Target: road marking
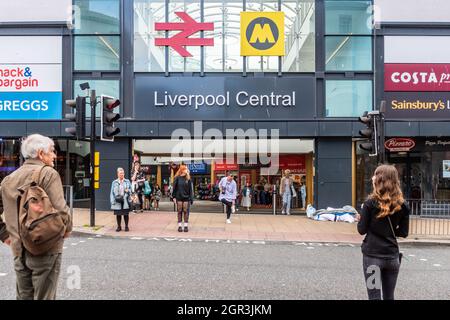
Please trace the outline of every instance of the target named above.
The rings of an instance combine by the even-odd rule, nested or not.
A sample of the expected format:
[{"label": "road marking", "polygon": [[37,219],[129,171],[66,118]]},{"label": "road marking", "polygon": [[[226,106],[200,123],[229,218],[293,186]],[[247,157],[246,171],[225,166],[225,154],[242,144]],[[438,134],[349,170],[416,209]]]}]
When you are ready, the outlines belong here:
[{"label": "road marking", "polygon": [[426,259],[420,259],[420,261],[429,261]]},{"label": "road marking", "polygon": [[141,237],[133,237],[129,239],[133,240],[143,240],[143,238]]},{"label": "road marking", "polygon": [[1,276],[3,277],[7,275],[7,273],[0,273],[0,277]]},{"label": "road marking", "polygon": [[439,264],[433,264],[434,267],[441,267],[441,265]]},{"label": "road marking", "polygon": [[316,249],[313,247],[307,247],[307,249]]},{"label": "road marking", "polygon": [[407,256],[411,257],[415,257],[415,255],[414,254],[410,254]]},{"label": "road marking", "polygon": [[85,243],[87,241],[82,240],[80,241],[78,242],[80,243]]},{"label": "road marking", "polygon": [[95,238],[88,238],[88,240],[93,240]]},{"label": "road marking", "polygon": [[100,238],[101,237],[103,236],[101,235],[96,235],[96,237]]},{"label": "road marking", "polygon": [[70,245],[75,246],[79,243],[73,243]]}]

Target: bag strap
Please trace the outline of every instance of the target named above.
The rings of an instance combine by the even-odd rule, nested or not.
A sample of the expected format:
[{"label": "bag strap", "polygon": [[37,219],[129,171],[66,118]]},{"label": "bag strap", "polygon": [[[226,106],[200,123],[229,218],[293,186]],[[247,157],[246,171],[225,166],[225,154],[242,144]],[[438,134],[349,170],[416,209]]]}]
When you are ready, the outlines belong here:
[{"label": "bag strap", "polygon": [[42,166],[34,171],[32,177],[32,182],[33,182],[37,185],[39,184],[39,180],[43,169],[46,167],[47,167],[47,165],[43,165],[45,166]]},{"label": "bag strap", "polygon": [[399,247],[396,235],[395,236],[395,232],[391,221],[390,216],[388,216],[388,220],[389,222],[390,228],[395,239],[398,247]]}]

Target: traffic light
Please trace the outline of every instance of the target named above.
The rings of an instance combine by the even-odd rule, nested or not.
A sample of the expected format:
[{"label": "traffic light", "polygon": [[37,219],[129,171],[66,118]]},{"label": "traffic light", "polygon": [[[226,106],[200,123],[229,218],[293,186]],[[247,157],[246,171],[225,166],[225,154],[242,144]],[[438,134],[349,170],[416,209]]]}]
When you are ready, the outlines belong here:
[{"label": "traffic light", "polygon": [[102,95],[101,98],[102,111],[101,124],[101,141],[114,141],[114,136],[120,133],[120,129],[115,127],[115,122],[120,118],[120,114],[112,112],[120,105],[120,100],[109,96]]},{"label": "traffic light", "polygon": [[65,132],[74,136],[78,139],[82,139],[85,138],[86,128],[85,124],[86,122],[86,98],[78,96],[75,100],[66,100],[66,105],[71,108],[75,109],[75,113],[66,114],[65,119],[75,122],[75,127],[70,127],[65,129]]},{"label": "traffic light", "polygon": [[367,126],[365,128],[359,131],[360,136],[366,140],[359,145],[360,149],[365,150],[363,151],[368,151],[370,156],[378,156],[378,139],[377,124],[377,120],[374,114],[370,113],[370,114],[366,111],[363,116],[359,117],[359,121]]}]

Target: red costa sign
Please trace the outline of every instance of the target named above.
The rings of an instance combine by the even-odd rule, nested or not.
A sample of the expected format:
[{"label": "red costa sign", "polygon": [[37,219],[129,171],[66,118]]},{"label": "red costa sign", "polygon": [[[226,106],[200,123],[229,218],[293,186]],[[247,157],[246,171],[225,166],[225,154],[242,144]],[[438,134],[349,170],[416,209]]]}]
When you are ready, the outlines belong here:
[{"label": "red costa sign", "polygon": [[450,64],[385,64],[385,91],[450,91]]},{"label": "red costa sign", "polygon": [[394,138],[387,140],[385,143],[385,148],[392,152],[402,152],[409,151],[415,147],[415,142],[413,139],[407,138]]}]

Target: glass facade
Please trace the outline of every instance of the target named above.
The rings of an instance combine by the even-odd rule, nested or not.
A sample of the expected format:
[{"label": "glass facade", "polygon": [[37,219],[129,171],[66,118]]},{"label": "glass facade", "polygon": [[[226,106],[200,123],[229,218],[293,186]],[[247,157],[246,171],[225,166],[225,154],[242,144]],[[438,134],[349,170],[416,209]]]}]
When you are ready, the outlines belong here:
[{"label": "glass facade", "polygon": [[327,36],[325,40],[326,54],[326,71],[339,71],[343,70],[348,71],[356,70],[361,71],[372,71],[372,39],[369,37],[334,36],[333,36]]},{"label": "glass facade", "polygon": [[325,27],[326,71],[370,71],[373,69],[372,64],[372,16],[372,1],[347,1],[327,0],[325,3]]},{"label": "glass facade", "polygon": [[79,12],[74,15],[74,69],[77,71],[120,71],[120,4],[121,0],[75,0],[74,3]]},{"label": "glass facade", "polygon": [[[244,2],[240,0],[198,0],[194,1],[169,1],[169,22],[180,21],[174,12],[179,11],[187,12],[195,21],[201,21],[201,3],[204,7],[203,22],[214,22],[214,31],[204,31],[204,38],[214,38],[214,46],[205,46],[203,66],[205,72],[242,72],[244,60],[240,55],[240,12],[244,11]],[[282,2],[281,10],[285,13],[285,39],[286,55],[281,62],[281,69],[285,72],[315,72],[315,2],[311,0],[289,0]],[[165,38],[165,31],[155,31],[155,22],[166,22],[165,1],[134,0],[134,64],[136,72],[165,72],[165,47],[155,46],[155,38]],[[193,57],[184,58],[169,47],[169,72],[197,72],[201,70],[202,60],[201,47],[186,47]],[[279,57],[247,57],[246,62],[246,70],[252,72],[278,72],[280,65]],[[278,1],[246,1],[246,11],[278,11]],[[169,37],[179,32],[169,32]]]},{"label": "glass facade", "polygon": [[370,111],[373,109],[372,94],[372,80],[326,80],[326,117],[356,117],[362,115],[366,111]]},{"label": "glass facade", "polygon": [[74,54],[75,70],[80,71],[98,70],[105,71],[120,71],[120,37],[116,36],[77,36],[75,39],[75,50]]}]

